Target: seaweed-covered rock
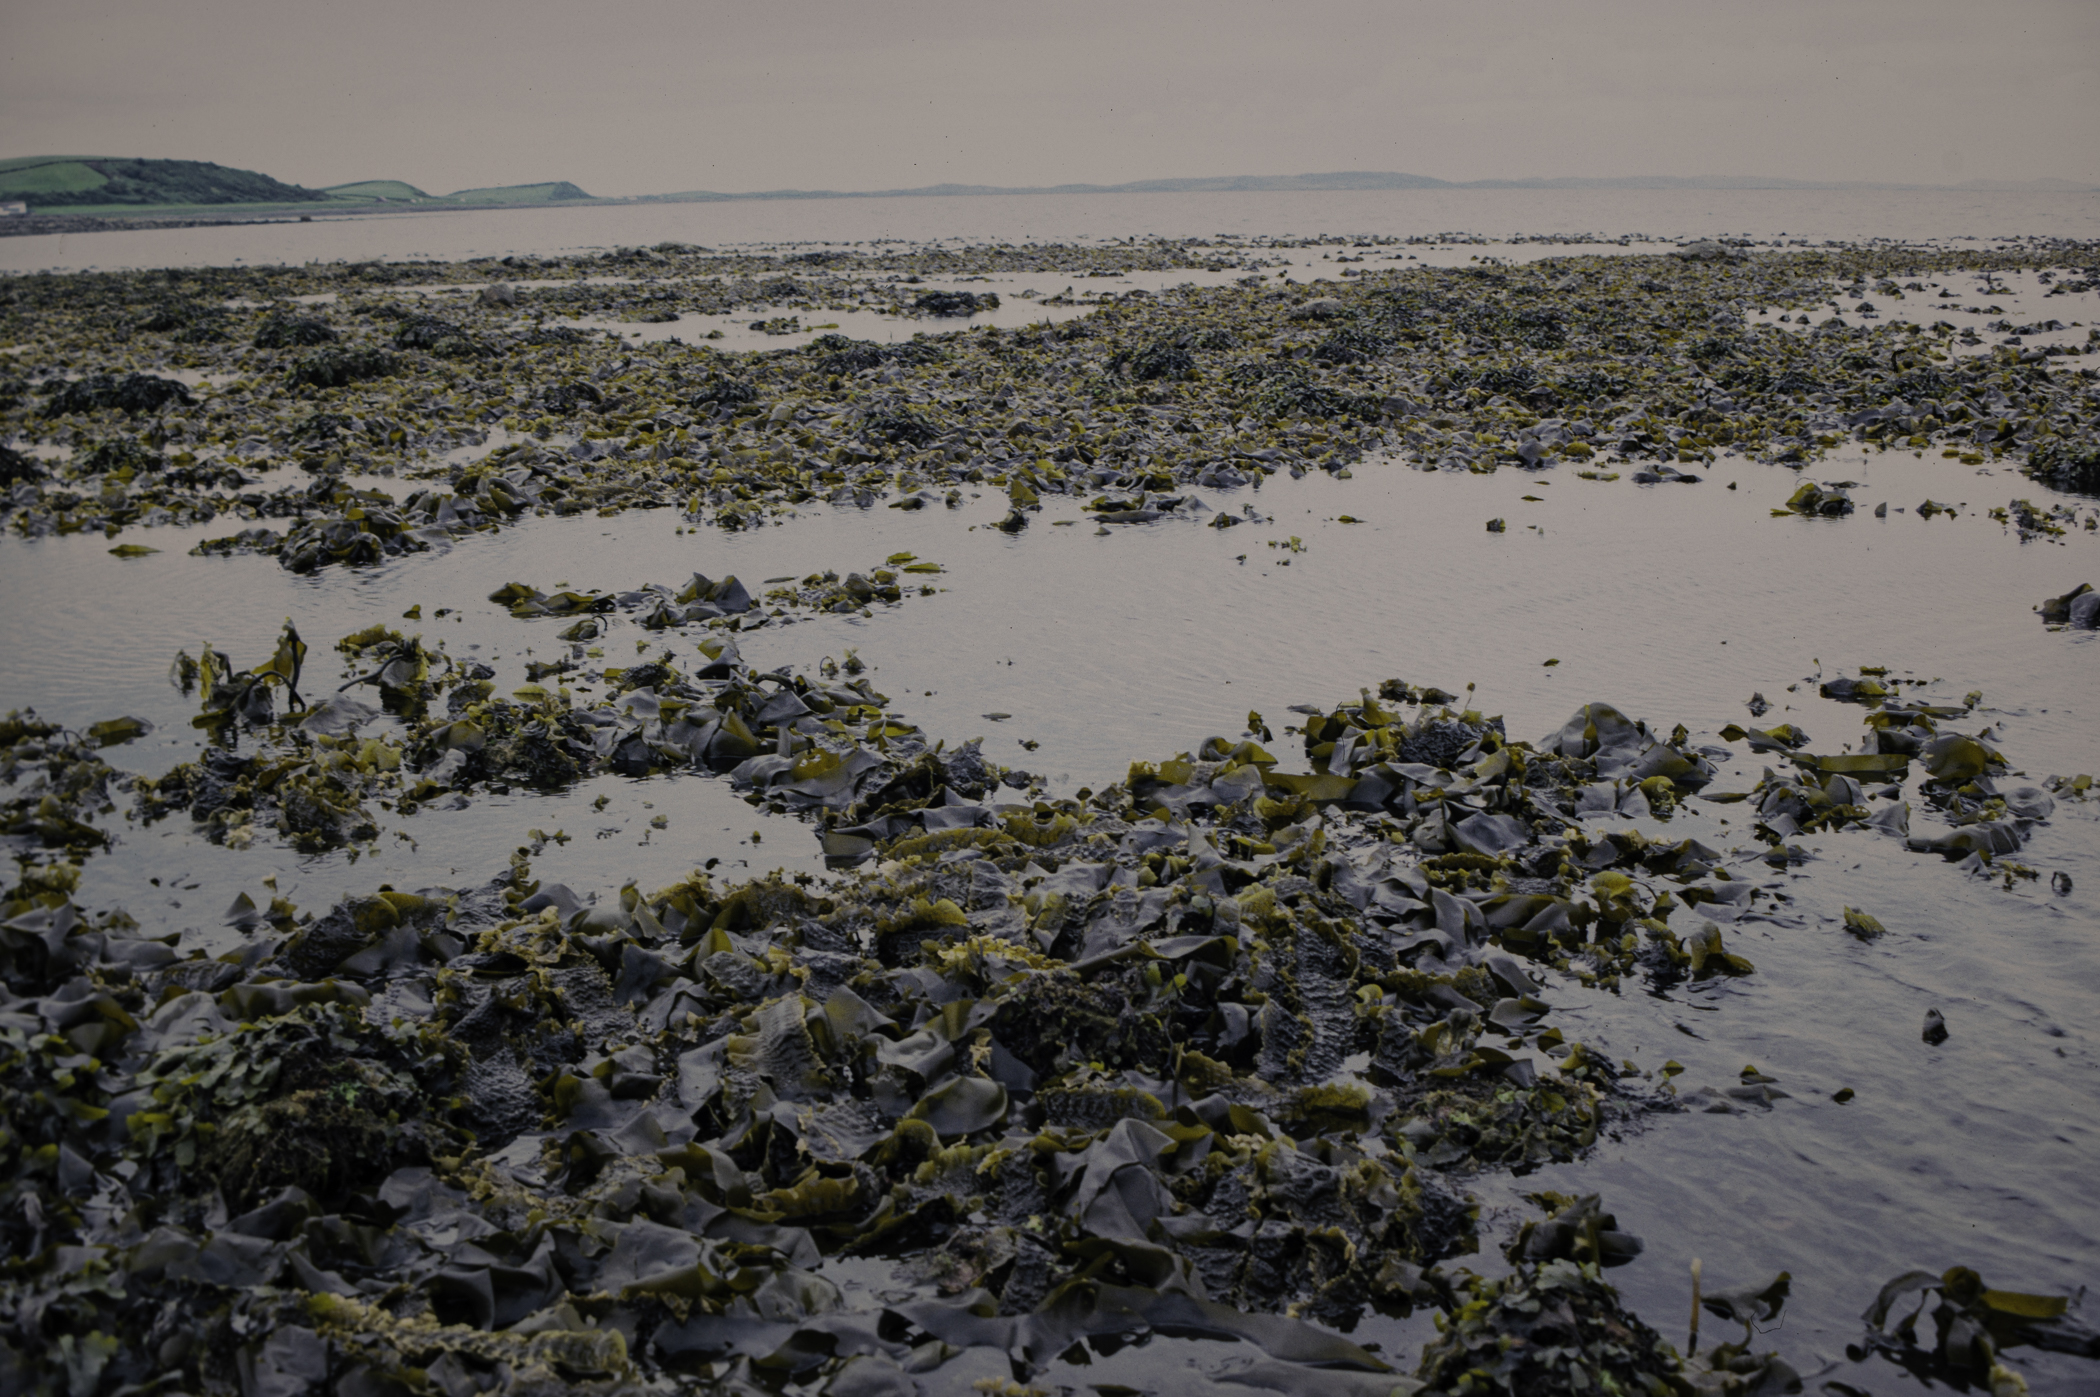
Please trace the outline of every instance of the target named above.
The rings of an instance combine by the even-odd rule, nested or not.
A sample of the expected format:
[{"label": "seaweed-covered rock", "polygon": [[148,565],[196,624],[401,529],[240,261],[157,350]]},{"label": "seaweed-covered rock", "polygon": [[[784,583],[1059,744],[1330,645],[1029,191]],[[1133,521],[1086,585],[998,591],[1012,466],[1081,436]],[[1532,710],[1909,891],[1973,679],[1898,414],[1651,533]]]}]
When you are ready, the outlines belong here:
[{"label": "seaweed-covered rock", "polygon": [[725,376],[715,376],[710,379],[688,399],[692,407],[706,409],[725,407],[732,408],[756,401],[759,395],[758,389],[749,382]]},{"label": "seaweed-covered rock", "polygon": [[161,470],[166,464],[163,458],[153,452],[135,437],[118,436],[107,438],[80,452],[74,461],[74,469],[83,474],[101,475],[127,471],[135,473]]},{"label": "seaweed-covered rock", "polygon": [[288,533],[278,551],[280,564],[293,572],[309,572],[331,563],[353,565],[374,563],[389,555],[426,550],[430,544],[414,535],[395,512],[379,509],[360,510],[357,516],[311,518]]},{"label": "seaweed-covered rock", "polygon": [[314,317],[292,315],[279,312],[270,315],[259,326],[253,341],[255,347],[265,349],[305,348],[336,342],[340,337],[337,331],[325,321]]},{"label": "seaweed-covered rock", "polygon": [[439,358],[467,358],[491,353],[491,348],[457,324],[428,315],[417,315],[406,318],[394,337],[395,348],[428,352]]},{"label": "seaweed-covered rock", "polygon": [[0,446],[0,487],[7,487],[44,478],[49,472],[33,457],[4,446]]},{"label": "seaweed-covered rock", "polygon": [[193,401],[187,388],[178,381],[137,373],[122,374],[97,374],[59,385],[45,404],[44,415],[51,416],[106,410],[118,410],[130,415],[160,411],[171,404],[188,405]]},{"label": "seaweed-covered rock", "polygon": [[1001,302],[996,293],[980,293],[945,291],[933,291],[918,294],[913,303],[914,309],[926,314],[938,317],[967,317],[984,310],[996,309]]},{"label": "seaweed-covered rock", "polygon": [[604,395],[597,387],[585,381],[572,381],[548,386],[540,391],[539,402],[546,411],[562,415],[568,415],[587,408],[596,408],[604,402]]},{"label": "seaweed-covered rock", "polygon": [[1798,514],[1825,517],[1840,517],[1854,512],[1854,505],[1843,486],[1805,482],[1787,499],[1786,508]]},{"label": "seaweed-covered rock", "polygon": [[869,436],[884,442],[914,446],[924,446],[936,440],[942,432],[940,426],[922,413],[910,409],[891,406],[872,409],[863,419],[863,429]]},{"label": "seaweed-covered rock", "polygon": [[1359,363],[1380,357],[1393,348],[1393,342],[1383,336],[1355,327],[1346,327],[1329,334],[1313,351],[1313,357],[1323,362],[1337,364]]},{"label": "seaweed-covered rock", "polygon": [[367,347],[354,347],[338,350],[324,350],[300,357],[287,371],[287,382],[294,387],[341,388],[363,380],[389,376],[399,371],[400,364],[397,358],[380,350]]},{"label": "seaweed-covered rock", "polygon": [[1110,359],[1106,370],[1140,382],[1189,380],[1197,375],[1196,360],[1185,344],[1170,339],[1147,345],[1135,351],[1125,351]]},{"label": "seaweed-covered rock", "polygon": [[2063,595],[2047,599],[2036,608],[2045,624],[2056,625],[2067,625],[2075,629],[2093,629],[2100,626],[2100,594],[2091,585],[2083,584]]}]

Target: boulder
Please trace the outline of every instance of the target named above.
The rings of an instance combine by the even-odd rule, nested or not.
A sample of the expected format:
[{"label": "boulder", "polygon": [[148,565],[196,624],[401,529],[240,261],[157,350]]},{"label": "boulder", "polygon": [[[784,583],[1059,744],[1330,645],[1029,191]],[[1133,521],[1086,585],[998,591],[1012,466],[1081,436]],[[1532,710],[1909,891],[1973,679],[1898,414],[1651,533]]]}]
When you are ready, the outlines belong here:
[{"label": "boulder", "polygon": [[1701,239],[1677,248],[1673,254],[1683,260],[1708,262],[1738,260],[1741,254],[1722,243],[1707,239]]},{"label": "boulder", "polygon": [[2057,597],[2046,599],[2036,608],[2045,624],[2066,624],[2074,628],[2087,629],[2100,628],[2100,593],[2089,584],[2083,584],[2069,592]]}]

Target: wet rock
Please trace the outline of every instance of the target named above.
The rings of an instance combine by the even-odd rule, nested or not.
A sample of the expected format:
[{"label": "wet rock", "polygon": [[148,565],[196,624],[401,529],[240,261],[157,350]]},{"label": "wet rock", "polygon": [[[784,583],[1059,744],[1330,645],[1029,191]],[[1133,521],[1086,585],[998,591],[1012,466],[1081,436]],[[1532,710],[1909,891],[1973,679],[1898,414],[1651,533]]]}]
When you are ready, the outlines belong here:
[{"label": "wet rock", "polygon": [[9,487],[43,478],[48,472],[35,458],[0,445],[0,487]]},{"label": "wet rock", "polygon": [[1853,513],[1854,504],[1842,486],[1805,482],[1789,497],[1785,509],[1797,514],[1824,517],[1839,517]]},{"label": "wet rock", "polygon": [[920,293],[913,302],[915,310],[937,317],[968,317],[982,310],[996,309],[1000,303],[997,294],[944,291]]},{"label": "wet rock", "polygon": [[389,376],[399,371],[399,359],[380,350],[369,348],[351,348],[342,350],[324,351],[300,357],[287,370],[286,381],[294,387],[339,388],[364,380]]},{"label": "wet rock", "polygon": [[166,464],[164,459],[144,446],[136,437],[112,437],[99,442],[75,456],[74,469],[82,474],[97,475],[128,471],[134,476],[144,472],[161,470]]},{"label": "wet rock", "polygon": [[2036,608],[2045,624],[2070,626],[2075,629],[2093,629],[2100,626],[2100,594],[2089,584],[2080,584],[2077,588],[2061,596],[2048,599]]},{"label": "wet rock", "polygon": [[1107,365],[1107,371],[1136,381],[1147,382],[1163,380],[1182,381],[1195,377],[1197,372],[1196,360],[1185,345],[1175,341],[1161,341],[1144,347],[1134,352],[1127,351],[1112,358]]},{"label": "wet rock", "polygon": [[137,373],[123,375],[97,374],[59,385],[44,406],[44,415],[51,416],[106,410],[122,411],[128,415],[160,411],[171,404],[188,405],[193,401],[188,390],[181,382]]},{"label": "wet rock", "polygon": [[309,347],[336,342],[340,337],[335,329],[324,321],[316,318],[273,313],[258,329],[253,341],[255,347],[272,350]]},{"label": "wet rock", "polygon": [[1689,262],[1722,262],[1739,259],[1741,254],[1724,244],[1713,240],[1702,239],[1681,246],[1675,251],[1674,256]]}]

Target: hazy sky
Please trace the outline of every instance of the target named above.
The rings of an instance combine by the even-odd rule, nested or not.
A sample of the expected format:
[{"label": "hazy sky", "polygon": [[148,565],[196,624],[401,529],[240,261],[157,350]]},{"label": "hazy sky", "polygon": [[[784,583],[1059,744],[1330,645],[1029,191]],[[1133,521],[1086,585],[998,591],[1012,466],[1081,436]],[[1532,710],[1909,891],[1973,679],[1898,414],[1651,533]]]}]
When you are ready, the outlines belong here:
[{"label": "hazy sky", "polygon": [[670,3],[665,0],[153,0],[5,0],[0,5],[0,155],[81,154],[207,159],[311,186],[392,177],[435,191],[565,178],[601,195],[718,189],[907,187],[942,182],[1041,184],[1224,174],[1396,170],[1457,180],[1541,175],[1740,174],[1927,182],[2052,176],[2100,183],[2100,0],[1348,0],[1071,3]]}]

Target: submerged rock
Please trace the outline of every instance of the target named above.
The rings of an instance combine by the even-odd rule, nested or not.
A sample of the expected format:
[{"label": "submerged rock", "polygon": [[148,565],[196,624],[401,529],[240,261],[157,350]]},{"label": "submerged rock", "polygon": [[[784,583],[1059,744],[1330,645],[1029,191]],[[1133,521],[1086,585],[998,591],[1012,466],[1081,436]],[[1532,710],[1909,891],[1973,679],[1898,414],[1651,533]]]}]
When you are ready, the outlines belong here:
[{"label": "submerged rock", "polygon": [[2077,588],[2061,596],[2048,599],[2036,608],[2045,624],[2056,625],[2067,625],[2075,629],[2094,629],[2100,626],[2100,594],[2089,584],[2080,584]]}]

